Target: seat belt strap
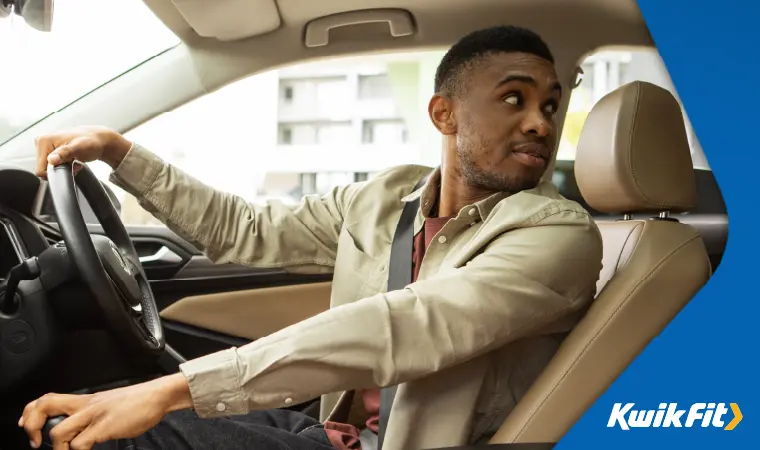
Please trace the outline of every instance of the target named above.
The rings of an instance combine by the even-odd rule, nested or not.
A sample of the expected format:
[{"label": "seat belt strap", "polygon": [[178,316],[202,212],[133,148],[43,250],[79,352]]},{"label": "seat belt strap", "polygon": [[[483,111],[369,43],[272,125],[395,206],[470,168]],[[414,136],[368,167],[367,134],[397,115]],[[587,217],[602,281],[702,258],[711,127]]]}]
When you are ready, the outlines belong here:
[{"label": "seat belt strap", "polygon": [[[395,232],[390,254],[388,285],[387,292],[403,289],[412,282],[412,276],[414,229],[414,222],[419,206],[419,198],[408,202],[404,206]],[[378,450],[382,449],[384,437],[391,409],[396,392],[396,386],[391,386],[382,389],[380,395],[380,405],[378,431]],[[425,175],[415,187],[414,191],[418,190],[426,181],[429,175]]]}]

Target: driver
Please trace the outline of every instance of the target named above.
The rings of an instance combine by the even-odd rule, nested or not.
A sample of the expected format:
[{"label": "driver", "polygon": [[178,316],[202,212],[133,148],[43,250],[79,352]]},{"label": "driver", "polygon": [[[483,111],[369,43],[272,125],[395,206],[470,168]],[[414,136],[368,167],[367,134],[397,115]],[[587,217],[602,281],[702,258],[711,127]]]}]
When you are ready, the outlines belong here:
[{"label": "driver", "polygon": [[[336,188],[324,196],[306,196],[298,206],[249,204],[241,198],[208,187],[112,130],[90,127],[57,132],[37,139],[38,175],[45,177],[47,164],[101,160],[113,167],[112,180],[138,199],[143,207],[215,261],[303,272],[333,272],[332,309],[239,348],[232,348],[184,363],[179,373],[132,386],[88,395],[49,394],[27,405],[19,422],[36,448],[41,444],[41,428],[49,416],[68,415],[51,433],[56,449],[171,449],[175,450],[238,449],[372,449],[377,443],[381,388],[397,386],[383,446],[384,450],[441,447],[487,442],[555,352],[562,339],[592,301],[601,266],[602,242],[593,220],[581,206],[560,196],[552,183],[541,181],[556,147],[556,114],[562,93],[549,48],[538,35],[520,27],[502,26],[473,32],[456,43],[444,56],[435,75],[435,92],[428,105],[429,118],[444,138],[441,165],[433,170],[411,165],[388,169],[371,180]],[[414,227],[412,282],[406,288],[387,291],[388,261],[395,228],[404,203],[420,200]],[[322,396],[322,410],[334,413],[324,423],[285,408]],[[345,392],[336,407],[335,392]]]}]

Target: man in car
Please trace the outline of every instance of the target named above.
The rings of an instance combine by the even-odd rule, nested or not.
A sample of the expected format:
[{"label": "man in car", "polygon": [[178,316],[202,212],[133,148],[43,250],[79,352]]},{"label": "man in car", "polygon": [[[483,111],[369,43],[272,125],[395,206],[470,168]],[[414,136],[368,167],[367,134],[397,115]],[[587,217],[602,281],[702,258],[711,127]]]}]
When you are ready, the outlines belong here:
[{"label": "man in car", "polygon": [[[222,351],[182,364],[180,373],[130,387],[83,396],[49,394],[27,405],[20,420],[35,447],[41,444],[41,428],[49,416],[70,416],[52,430],[56,448],[92,448],[149,449],[350,449],[376,446],[381,388],[397,386],[383,447],[387,450],[441,447],[488,441],[554,353],[562,339],[593,299],[601,262],[601,237],[589,214],[577,204],[561,197],[551,183],[541,181],[556,148],[556,113],[562,93],[550,51],[540,37],[527,29],[504,26],[474,32],[456,43],[441,60],[428,110],[430,119],[444,138],[441,166],[434,170],[418,166],[393,167],[371,180],[336,188],[324,196],[308,196],[295,208],[274,201],[266,205],[251,205],[241,198],[207,187],[114,131],[93,127],[63,131],[38,138],[38,174],[43,177],[48,163],[103,160],[114,169],[111,179],[140,200],[141,205],[217,263],[230,262],[302,272],[334,272],[332,309],[240,348]],[[402,289],[387,290],[389,256],[395,228],[404,204],[420,200],[414,227],[412,283]],[[349,415],[339,406],[324,424],[298,412],[282,409],[323,395],[323,408],[332,408],[339,391],[356,393]],[[351,395],[345,395],[342,404],[351,404]]]}]

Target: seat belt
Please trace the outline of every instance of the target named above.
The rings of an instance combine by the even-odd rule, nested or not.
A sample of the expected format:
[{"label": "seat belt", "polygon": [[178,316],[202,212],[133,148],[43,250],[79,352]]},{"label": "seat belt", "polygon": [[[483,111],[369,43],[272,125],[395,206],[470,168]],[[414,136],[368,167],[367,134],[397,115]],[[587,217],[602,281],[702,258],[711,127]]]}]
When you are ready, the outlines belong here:
[{"label": "seat belt", "polygon": [[[414,229],[414,222],[419,206],[419,198],[408,202],[404,206],[393,239],[390,255],[388,283],[387,291],[401,290],[412,282],[412,276]],[[391,386],[382,389],[380,395],[380,405],[378,431],[378,442],[377,449],[381,450],[392,405],[396,392],[396,386]],[[425,175],[415,186],[414,191],[418,190],[426,181],[429,175]]]}]

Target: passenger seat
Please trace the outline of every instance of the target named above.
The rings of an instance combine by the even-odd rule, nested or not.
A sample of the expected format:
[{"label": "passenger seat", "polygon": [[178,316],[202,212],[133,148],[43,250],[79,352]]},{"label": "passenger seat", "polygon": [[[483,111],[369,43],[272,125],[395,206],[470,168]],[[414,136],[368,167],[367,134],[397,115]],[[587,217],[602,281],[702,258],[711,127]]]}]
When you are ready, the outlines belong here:
[{"label": "passenger seat", "polygon": [[556,354],[492,439],[490,443],[557,442],[639,354],[695,295],[709,279],[711,268],[705,246],[696,229],[670,217],[670,213],[685,212],[696,205],[696,185],[688,141],[680,105],[667,90],[646,82],[634,82],[623,86],[601,99],[587,117],[577,149],[575,172],[580,191],[587,203],[599,212],[625,215],[623,220],[598,222],[603,239],[603,267],[597,286],[597,297],[584,317],[566,339]]}]

